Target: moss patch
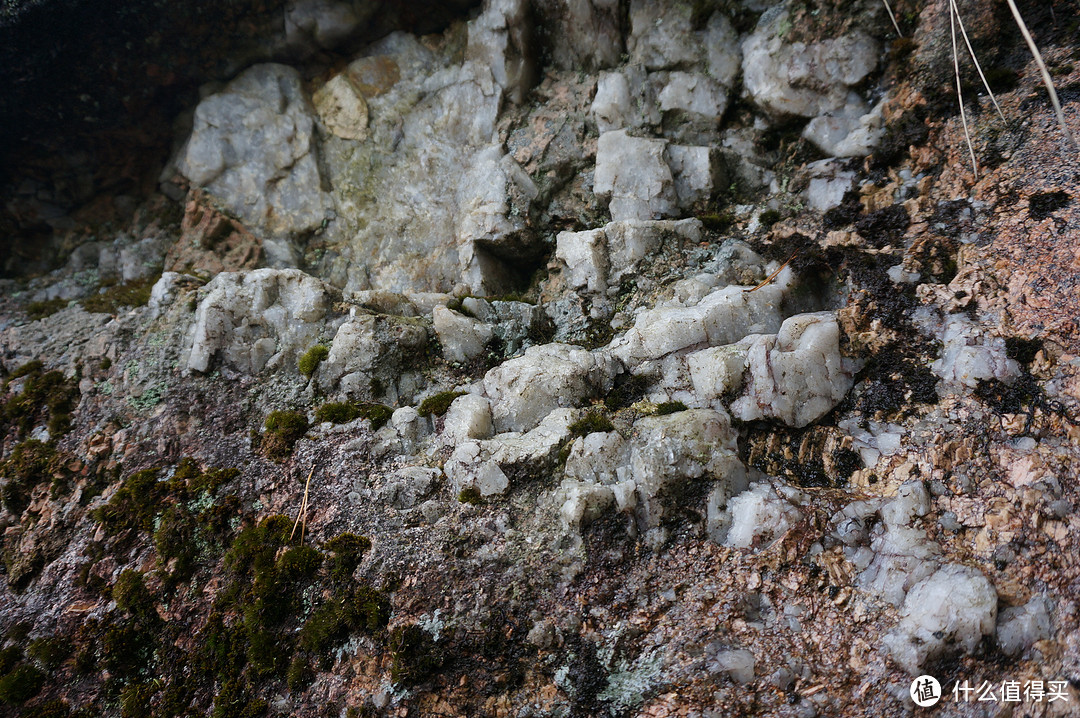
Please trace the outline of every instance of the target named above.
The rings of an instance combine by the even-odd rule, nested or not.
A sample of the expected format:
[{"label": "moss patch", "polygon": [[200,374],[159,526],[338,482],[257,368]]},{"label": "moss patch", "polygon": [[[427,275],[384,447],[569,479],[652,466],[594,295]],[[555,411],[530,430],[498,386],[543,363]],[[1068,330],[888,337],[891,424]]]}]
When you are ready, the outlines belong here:
[{"label": "moss patch", "polygon": [[305,414],[294,411],[275,411],[268,416],[265,422],[265,428],[266,432],[263,438],[261,447],[264,455],[274,460],[282,460],[290,455],[296,442],[311,428]]},{"label": "moss patch", "polygon": [[36,321],[52,315],[68,306],[68,300],[56,298],[56,299],[47,300],[32,302],[26,305],[25,310],[29,318]]},{"label": "moss patch", "polygon": [[329,355],[329,347],[321,344],[317,344],[308,349],[298,360],[298,368],[303,375],[310,378],[314,374],[318,367]]},{"label": "moss patch", "polygon": [[466,393],[464,392],[447,391],[433,395],[423,400],[418,408],[418,413],[423,416],[440,416],[444,415],[453,401]]},{"label": "moss patch", "polygon": [[688,408],[682,401],[671,401],[669,402],[664,402],[657,405],[655,413],[658,416],[662,416],[688,410]]},{"label": "moss patch", "polygon": [[78,397],[77,378],[68,379],[59,371],[45,371],[40,361],[32,361],[16,369],[4,384],[0,392],[6,392],[12,381],[23,379],[23,387],[19,393],[7,396],[0,407],[0,433],[5,433],[11,428],[15,428],[19,436],[25,436],[36,426],[45,424],[53,440],[67,432],[70,427],[70,413],[76,406]]},{"label": "moss patch", "polygon": [[132,308],[144,306],[148,303],[153,287],[160,277],[160,273],[154,276],[126,283],[109,286],[103,285],[101,291],[97,294],[82,300],[80,303],[87,312],[96,313],[115,314],[122,308],[127,307]]},{"label": "moss patch", "polygon": [[388,639],[388,646],[392,652],[391,681],[406,686],[415,686],[425,681],[442,666],[443,659],[442,652],[431,636],[417,624],[396,627]]},{"label": "moss patch", "polygon": [[580,419],[570,424],[569,429],[572,437],[582,437],[592,433],[613,431],[615,427],[609,418],[601,412],[596,410],[590,410]]},{"label": "moss patch", "polygon": [[41,691],[46,678],[45,674],[30,664],[19,664],[12,671],[0,678],[0,702],[6,703],[10,705],[19,705],[35,696]]},{"label": "moss patch", "polygon": [[315,416],[316,423],[330,422],[336,424],[344,424],[359,418],[366,418],[371,422],[372,430],[376,431],[386,425],[392,416],[393,410],[389,407],[375,402],[329,402],[316,409]]}]

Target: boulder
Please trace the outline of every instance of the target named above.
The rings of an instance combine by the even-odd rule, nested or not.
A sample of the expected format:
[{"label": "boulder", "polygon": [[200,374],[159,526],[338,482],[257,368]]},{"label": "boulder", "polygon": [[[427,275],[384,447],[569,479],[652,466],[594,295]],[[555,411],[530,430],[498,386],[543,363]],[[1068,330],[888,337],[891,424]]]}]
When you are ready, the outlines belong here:
[{"label": "boulder", "polygon": [[863,80],[876,66],[879,50],[877,41],[860,31],[808,45],[800,42],[786,42],[784,28],[791,26],[790,13],[785,4],[764,12],[755,31],[743,41],[743,79],[746,92],[759,107],[775,116],[798,116],[810,118],[841,108],[848,103],[849,89]]},{"label": "boulder", "polygon": [[320,227],[334,206],[332,198],[324,192],[313,138],[314,120],[311,106],[303,90],[300,75],[295,69],[280,64],[261,64],[246,70],[219,92],[204,99],[195,110],[192,133],[180,154],[176,169],[196,186],[204,188],[247,225],[274,236],[306,232]]},{"label": "boulder", "polygon": [[976,569],[958,564],[948,564],[912,588],[904,602],[901,620],[895,631],[885,637],[884,642],[896,663],[912,675],[918,675],[929,662],[948,654],[957,653],[972,654],[980,644],[983,637],[994,632],[997,614],[997,593],[988,579]]},{"label": "boulder", "polygon": [[530,430],[555,409],[575,406],[590,396],[602,396],[610,390],[617,368],[615,360],[601,352],[592,352],[570,345],[554,343],[529,348],[523,356],[511,359],[489,371],[484,378],[484,390],[492,403],[494,424],[497,432]]},{"label": "boulder", "polygon": [[797,315],[786,320],[777,335],[756,337],[748,348],[747,359],[749,370],[745,393],[731,405],[732,414],[745,422],[765,418],[777,420],[796,428],[800,428],[824,416],[841,401],[853,385],[854,366],[840,355],[840,329],[833,311]]},{"label": "boulder", "polygon": [[298,270],[259,269],[241,273],[226,272],[217,275],[201,292],[185,363],[187,371],[208,372],[215,358],[228,367],[245,374],[256,374],[268,368],[280,368],[287,362],[295,364],[296,356],[316,342],[326,329],[325,321],[331,309],[333,291],[321,281]]}]

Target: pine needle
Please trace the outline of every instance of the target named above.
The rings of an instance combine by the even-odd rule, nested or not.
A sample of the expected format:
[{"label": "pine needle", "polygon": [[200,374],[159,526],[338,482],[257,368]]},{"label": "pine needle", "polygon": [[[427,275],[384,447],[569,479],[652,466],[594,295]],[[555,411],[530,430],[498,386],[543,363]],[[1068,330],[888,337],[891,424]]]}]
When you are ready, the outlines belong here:
[{"label": "pine needle", "polygon": [[898,35],[900,38],[904,37],[889,3],[888,0],[883,0],[883,3]]},{"label": "pine needle", "polygon": [[959,66],[956,32],[956,26],[957,16],[954,10],[955,7],[950,0],[950,19],[952,46],[953,57],[959,107],[966,143],[970,154],[973,167],[974,180],[978,181],[978,176],[977,163],[972,143],[966,118],[962,93],[962,89]]},{"label": "pine needle", "polygon": [[306,481],[301,506],[293,526],[289,539],[291,541],[295,534],[298,525],[303,521],[301,532],[300,542],[302,546],[304,533],[306,529],[306,516],[308,504],[308,499],[310,482],[314,471],[313,465]]},{"label": "pine needle", "polygon": [[771,282],[784,268],[788,266],[798,253],[797,249],[785,262],[767,277],[763,281],[753,288],[744,290],[744,293],[749,293],[757,290],[765,286]]},{"label": "pine needle", "polygon": [[951,7],[971,58],[983,84],[999,116],[1004,123],[1005,117],[987,80],[971,44],[967,32],[960,15],[956,0],[950,0]]},{"label": "pine needle", "polygon": [[1040,70],[1044,84],[1048,92],[1060,126],[1064,135],[1075,148],[1080,149],[1074,137],[1066,124],[1064,114],[1061,106],[1049,72],[1037,47],[1026,25],[1019,12],[1014,0],[1006,0],[1013,15],[1014,19],[1024,38]]}]

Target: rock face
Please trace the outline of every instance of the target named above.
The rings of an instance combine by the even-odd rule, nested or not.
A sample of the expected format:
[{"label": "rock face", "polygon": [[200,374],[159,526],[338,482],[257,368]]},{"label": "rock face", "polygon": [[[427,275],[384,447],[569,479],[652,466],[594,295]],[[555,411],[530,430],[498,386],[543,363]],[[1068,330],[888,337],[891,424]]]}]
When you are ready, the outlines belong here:
[{"label": "rock face", "polygon": [[786,320],[775,337],[762,337],[755,340],[747,347],[746,361],[749,373],[746,392],[733,405],[734,414],[745,421],[766,417],[777,419],[793,427],[800,428],[822,417],[844,398],[852,386],[853,371],[840,354],[840,329],[832,313],[800,314]]},{"label": "rock face", "polygon": [[997,594],[987,579],[975,569],[951,563],[913,587],[905,600],[902,619],[895,633],[886,638],[886,643],[897,663],[913,675],[918,675],[926,662],[950,651],[973,652],[984,636],[993,633],[997,614]]},{"label": "rock face", "polygon": [[196,312],[187,364],[189,371],[208,372],[215,357],[227,366],[243,373],[254,374],[266,368],[283,368],[286,361],[316,341],[322,328],[321,322],[330,310],[331,294],[322,282],[297,270],[260,269],[245,274],[221,273],[205,288],[206,294]]},{"label": "rock face", "polygon": [[577,404],[592,396],[605,393],[611,386],[618,369],[614,359],[603,353],[595,353],[564,344],[549,344],[528,349],[523,356],[509,360],[484,376],[484,387],[492,401],[494,422],[497,431],[528,431],[537,425],[541,419],[557,408]]},{"label": "rock face", "polygon": [[177,170],[194,184],[204,188],[247,224],[274,236],[310,231],[320,226],[333,206],[332,199],[323,192],[314,142],[314,119],[310,102],[302,88],[299,72],[285,65],[267,64],[252,67],[233,80],[220,92],[204,100],[196,109],[192,133],[177,162]]},{"label": "rock face", "polygon": [[[1036,80],[989,10],[962,8],[978,48],[998,46],[1018,85],[998,97],[1009,123],[988,112],[967,113],[981,176],[967,169],[959,117],[941,114],[940,25],[949,5],[935,0],[918,16],[915,38],[880,49],[889,24],[881,4],[571,0],[485,0],[428,33],[409,3],[297,0],[264,7],[280,26],[255,42],[277,50],[236,57],[225,81],[191,96],[170,170],[99,178],[77,135],[49,142],[13,188],[0,187],[0,235],[22,233],[5,267],[35,267],[34,275],[0,280],[0,700],[22,715],[548,715],[778,715],[898,716],[910,713],[910,677],[952,665],[991,684],[1037,675],[1076,700],[1080,634],[1073,630],[1080,583],[1080,492],[1068,469],[1080,464],[1075,274],[1080,214]],[[1074,49],[1050,32],[1046,57],[1061,83]],[[121,132],[117,158],[147,146]],[[53,266],[34,244],[65,252]]]}]

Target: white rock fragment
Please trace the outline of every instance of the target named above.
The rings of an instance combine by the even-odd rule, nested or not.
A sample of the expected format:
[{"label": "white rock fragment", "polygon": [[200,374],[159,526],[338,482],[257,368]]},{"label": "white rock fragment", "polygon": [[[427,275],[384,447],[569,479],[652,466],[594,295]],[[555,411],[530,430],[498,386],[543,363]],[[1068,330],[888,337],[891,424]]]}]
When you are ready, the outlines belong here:
[{"label": "white rock fragment", "polygon": [[351,140],[362,140],[367,136],[368,110],[366,102],[362,94],[355,89],[349,80],[347,72],[334,76],[313,94],[312,100],[316,110],[326,127],[336,136]]},{"label": "white rock fragment", "polygon": [[743,80],[747,92],[758,106],[770,113],[778,116],[795,115],[809,118],[842,108],[848,101],[848,88],[857,84],[875,68],[879,52],[877,42],[861,31],[809,45],[799,42],[785,42],[783,28],[790,23],[790,12],[782,5],[763,13],[753,33],[743,41]]},{"label": "white rock fragment", "polygon": [[629,457],[627,442],[616,432],[594,432],[573,441],[565,466],[566,475],[581,482],[609,485],[626,480],[629,475],[628,465]]},{"label": "white rock fragment", "polygon": [[742,386],[749,344],[746,340],[733,344],[709,348],[688,354],[686,359],[694,389],[698,399],[707,404],[711,404],[725,395],[732,394],[740,390]]},{"label": "white rock fragment", "polygon": [[512,102],[519,104],[531,86],[535,72],[535,60],[531,39],[533,32],[529,9],[529,3],[525,0],[487,0],[480,15],[468,25],[468,45],[465,58],[491,69],[494,79]]},{"label": "white rock fragment", "polygon": [[772,283],[752,292],[749,287],[731,286],[712,292],[692,306],[662,305],[639,314],[634,325],[621,340],[613,344],[613,351],[627,366],[635,366],[645,360],[656,359],[672,352],[700,345],[718,346],[735,342],[750,334],[774,332],[781,328],[780,308],[785,291],[794,279],[789,267],[785,268]]},{"label": "white rock fragment", "polygon": [[660,123],[661,117],[654,95],[653,83],[649,82],[645,69],[640,65],[627,65],[619,70],[601,73],[598,79],[596,93],[590,110],[601,134],[616,130],[654,126]]},{"label": "white rock fragment", "polygon": [[732,414],[745,421],[766,418],[775,419],[798,429],[824,416],[841,401],[853,385],[854,368],[841,356],[839,347],[840,329],[833,311],[797,315],[786,320],[777,335],[757,337],[750,345],[747,356],[749,371],[746,392],[731,405]]},{"label": "white rock fragment", "polygon": [[207,372],[214,358],[218,356],[225,365],[246,374],[255,374],[266,368],[275,368],[316,342],[324,328],[322,322],[331,305],[331,291],[323,282],[298,270],[259,269],[241,273],[222,272],[201,290],[205,293],[197,308],[186,363],[187,371]]},{"label": "white rock fragment", "polygon": [[412,508],[431,493],[435,487],[442,472],[438,469],[425,467],[409,466],[395,471],[384,486],[378,491],[380,499],[399,509],[407,509]]},{"label": "white rock fragment", "polygon": [[715,121],[720,119],[727,107],[727,95],[719,82],[704,74],[677,71],[668,74],[667,82],[660,91],[657,98],[661,109],[664,113],[676,110],[687,113],[693,113]]},{"label": "white rock fragment", "polygon": [[[882,520],[869,533],[870,539],[868,561],[862,565],[854,559],[856,566],[863,569],[856,579],[856,585],[861,589],[894,605],[900,605],[905,596],[914,585],[928,577],[938,569],[942,553],[940,546],[928,538],[925,531],[912,525],[916,517],[924,516],[930,509],[929,497],[921,482],[907,482],[900,487],[896,496],[876,508]],[[862,526],[875,509],[872,504],[861,502],[870,511],[860,517]],[[853,560],[856,552],[850,552]]]},{"label": "white rock fragment", "polygon": [[507,432],[499,434],[482,444],[484,451],[503,468],[520,467],[535,467],[543,464],[553,458],[562,444],[570,435],[570,426],[579,413],[573,409],[561,408],[553,411],[543,418],[536,427],[525,433],[515,432]]},{"label": "white rock fragment", "polygon": [[752,485],[750,489],[732,497],[728,503],[731,519],[731,524],[724,543],[733,548],[762,548],[779,539],[800,520],[802,515],[793,501],[805,501],[805,496],[787,487],[774,486],[766,481]]},{"label": "white rock fragment", "polygon": [[709,667],[715,672],[727,672],[733,680],[741,684],[747,684],[753,682],[755,675],[755,657],[751,651],[740,649],[717,652]]},{"label": "white rock fragment", "polygon": [[1006,383],[1014,381],[1020,374],[1016,361],[1008,357],[1004,338],[987,336],[978,325],[964,314],[946,316],[939,335],[944,346],[940,358],[931,365],[931,371],[949,385],[975,388],[981,380],[996,379]]},{"label": "white rock fragment", "polygon": [[562,484],[561,491],[565,495],[565,499],[560,508],[560,515],[565,524],[572,527],[578,527],[589,523],[605,513],[615,502],[615,496],[611,487],[589,482],[584,482],[567,479]]},{"label": "white rock fragment", "polygon": [[864,102],[853,93],[848,103],[840,109],[820,115],[811,120],[804,129],[803,136],[827,154],[836,157],[864,157],[870,154],[879,143],[885,132],[881,113],[884,99],[868,112]]},{"label": "white rock fragment", "polygon": [[688,210],[707,202],[719,188],[726,188],[729,183],[726,165],[720,155],[710,147],[677,145],[673,144],[667,147],[666,157],[674,179],[675,189],[679,207]]},{"label": "white rock fragment", "polygon": [[1022,654],[1036,642],[1051,638],[1052,628],[1050,614],[1051,604],[1044,596],[1035,596],[1023,605],[1004,609],[998,614],[996,636],[998,645],[1002,652],[1009,656],[1017,656]]},{"label": "white rock fragment", "polygon": [[640,521],[644,527],[651,528],[659,525],[674,497],[692,481],[714,481],[726,498],[741,492],[747,485],[746,470],[736,453],[736,433],[732,430],[727,413],[704,409],[695,409],[662,416],[644,418],[635,423],[635,435],[631,445],[630,458],[631,475],[638,492]]},{"label": "white rock fragment", "polygon": [[553,343],[529,348],[523,356],[511,359],[489,371],[484,378],[484,389],[492,403],[495,431],[529,431],[556,408],[576,405],[589,395],[604,395],[609,391],[618,368],[615,359],[602,352],[592,352],[570,345]]},{"label": "white rock fragment", "polygon": [[391,416],[390,424],[397,433],[404,453],[414,453],[418,447],[419,443],[431,433],[430,419],[421,416],[415,407],[408,406],[396,409]]},{"label": "white rock fragment", "polygon": [[435,306],[432,311],[432,319],[433,327],[439,339],[443,355],[448,361],[464,363],[482,354],[493,335],[493,328],[488,324],[454,311],[444,306]]},{"label": "white rock fragment", "polygon": [[593,192],[602,200],[607,202],[613,221],[658,219],[677,214],[677,200],[672,172],[665,158],[666,140],[630,137],[624,129],[604,133],[598,140]]},{"label": "white rock fragment", "polygon": [[455,444],[467,439],[485,439],[491,436],[493,430],[490,404],[488,400],[484,397],[473,394],[466,394],[453,400],[444,417],[443,438],[449,444]]},{"label": "white rock fragment", "polygon": [[823,212],[840,205],[846,192],[852,188],[856,174],[850,170],[844,170],[839,160],[827,159],[812,163],[806,167],[806,172],[810,179],[804,195],[808,207]]},{"label": "white rock fragment", "polygon": [[468,488],[475,488],[484,497],[502,494],[509,486],[509,480],[498,464],[482,457],[482,448],[480,442],[473,440],[460,443],[445,464],[444,471],[452,484],[455,495]]},{"label": "white rock fragment", "polygon": [[567,281],[571,288],[598,294],[617,292],[623,278],[632,274],[642,260],[669,242],[675,243],[696,244],[701,239],[702,225],[698,219],[681,220],[635,220],[612,222],[599,229],[576,232],[560,232],[556,238],[556,256],[566,268]]},{"label": "white rock fragment", "polygon": [[350,37],[360,23],[370,16],[375,8],[366,3],[354,3],[337,0],[294,0],[286,4],[285,13],[286,42],[289,47],[298,50],[310,52],[319,49],[332,49]]},{"label": "white rock fragment", "polygon": [[243,72],[220,92],[204,99],[195,110],[193,132],[180,154],[177,169],[195,185],[203,187],[246,224],[274,235],[283,235],[317,229],[333,207],[333,200],[323,190],[313,139],[314,116],[303,90],[300,75],[295,69],[279,64],[254,65]]},{"label": "white rock fragment", "polygon": [[994,632],[997,610],[997,594],[992,584],[976,569],[958,564],[948,564],[913,587],[904,602],[901,620],[895,631],[885,637],[884,642],[895,661],[912,675],[918,675],[924,665],[948,652],[959,651],[969,654],[975,650],[984,636]]}]

